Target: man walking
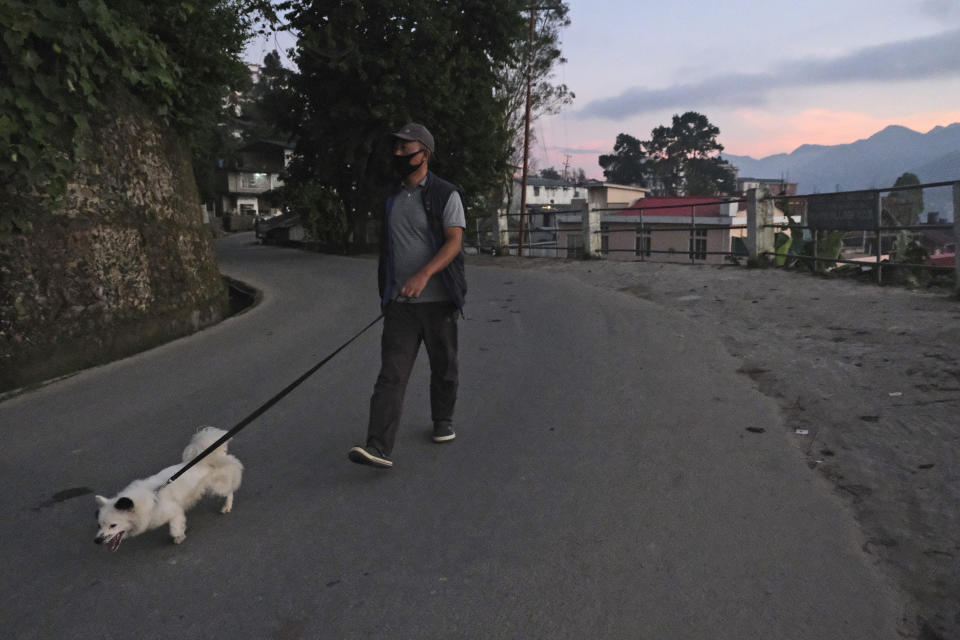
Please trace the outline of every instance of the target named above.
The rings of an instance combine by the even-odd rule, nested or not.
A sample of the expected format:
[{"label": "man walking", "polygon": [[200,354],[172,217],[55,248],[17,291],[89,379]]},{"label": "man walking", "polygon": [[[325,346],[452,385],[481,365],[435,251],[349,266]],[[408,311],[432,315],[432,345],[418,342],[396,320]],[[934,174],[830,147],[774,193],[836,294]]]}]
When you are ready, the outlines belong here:
[{"label": "man walking", "polygon": [[371,400],[366,445],[351,448],[349,455],[350,461],[382,468],[393,467],[392,454],[401,416],[406,386],[421,344],[425,345],[431,369],[430,396],[434,443],[454,440],[453,416],[458,384],[457,321],[463,307],[466,288],[462,243],[466,220],[459,189],[428,170],[429,161],[435,151],[434,138],[423,125],[410,123],[394,134],[393,163],[401,182],[387,199],[380,238],[379,285],[384,322],[381,344],[381,367]]}]

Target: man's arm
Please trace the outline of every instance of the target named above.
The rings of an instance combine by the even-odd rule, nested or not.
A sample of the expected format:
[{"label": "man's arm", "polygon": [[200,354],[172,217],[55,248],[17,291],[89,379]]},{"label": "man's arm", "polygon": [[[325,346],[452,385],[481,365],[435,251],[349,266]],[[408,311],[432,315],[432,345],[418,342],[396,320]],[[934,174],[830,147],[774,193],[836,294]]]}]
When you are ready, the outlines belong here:
[{"label": "man's arm", "polygon": [[462,247],[463,228],[458,226],[444,227],[445,241],[435,256],[419,271],[404,284],[401,290],[402,295],[415,298],[420,295],[431,277],[448,266],[460,252]]}]

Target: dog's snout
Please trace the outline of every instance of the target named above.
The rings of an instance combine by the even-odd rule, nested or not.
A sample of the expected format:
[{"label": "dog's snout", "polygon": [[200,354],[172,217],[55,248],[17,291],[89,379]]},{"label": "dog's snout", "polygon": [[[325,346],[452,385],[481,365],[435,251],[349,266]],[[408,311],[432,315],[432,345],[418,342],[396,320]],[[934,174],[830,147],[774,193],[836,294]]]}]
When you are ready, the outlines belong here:
[{"label": "dog's snout", "polygon": [[94,541],[96,545],[97,544],[102,544],[102,543],[104,540],[105,539],[101,536],[97,536]]}]

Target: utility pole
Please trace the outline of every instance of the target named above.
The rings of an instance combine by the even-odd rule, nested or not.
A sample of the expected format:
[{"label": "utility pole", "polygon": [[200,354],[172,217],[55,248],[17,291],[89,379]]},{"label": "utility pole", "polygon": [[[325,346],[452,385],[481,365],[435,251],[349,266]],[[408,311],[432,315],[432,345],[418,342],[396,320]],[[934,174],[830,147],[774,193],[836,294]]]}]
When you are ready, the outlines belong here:
[{"label": "utility pole", "polygon": [[528,168],[530,133],[531,95],[533,55],[533,44],[536,14],[536,7],[530,7],[528,60],[527,61],[525,113],[524,121],[525,125],[523,162],[522,171],[519,231],[518,256],[523,256],[523,247],[525,231],[526,193],[528,178]]},{"label": "utility pole", "polygon": [[531,113],[532,72],[535,53],[534,44],[536,13],[538,9],[546,10],[557,9],[557,6],[534,6],[525,8],[530,11],[529,28],[529,46],[527,63],[525,112],[524,123],[525,128],[521,191],[518,256],[522,256],[525,231],[526,199],[526,193],[528,178],[528,168],[530,137]]}]

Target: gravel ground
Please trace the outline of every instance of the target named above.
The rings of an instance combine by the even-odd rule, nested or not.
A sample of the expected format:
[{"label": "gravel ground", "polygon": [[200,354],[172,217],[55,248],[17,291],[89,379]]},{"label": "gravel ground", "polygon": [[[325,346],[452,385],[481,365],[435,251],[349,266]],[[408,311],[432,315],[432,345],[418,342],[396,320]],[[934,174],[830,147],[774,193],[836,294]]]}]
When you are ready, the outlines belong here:
[{"label": "gravel ground", "polygon": [[546,260],[480,256],[468,258],[471,264],[558,272],[571,275],[588,284],[637,296],[685,317],[693,330],[713,333],[742,364],[739,372],[751,378],[761,392],[777,400],[798,449],[813,472],[824,474],[848,501],[867,541],[863,547],[910,598],[902,625],[903,635],[927,640],[960,638],[960,405],[960,303],[949,289],[919,291],[774,269],[639,262]]}]

